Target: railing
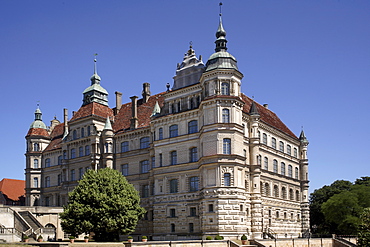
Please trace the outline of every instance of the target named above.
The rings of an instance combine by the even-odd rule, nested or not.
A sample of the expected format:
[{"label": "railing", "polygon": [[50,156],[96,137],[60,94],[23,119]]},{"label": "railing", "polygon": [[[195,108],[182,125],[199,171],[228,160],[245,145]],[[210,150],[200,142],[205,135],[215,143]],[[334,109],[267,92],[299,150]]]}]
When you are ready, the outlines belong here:
[{"label": "railing", "polygon": [[355,242],[357,242],[357,236],[353,235],[334,235],[334,238],[338,241],[345,245],[346,246],[358,246],[352,242],[351,239]]},{"label": "railing", "polygon": [[263,233],[268,237],[272,239],[276,239],[277,234],[270,228],[266,227],[265,231]]}]

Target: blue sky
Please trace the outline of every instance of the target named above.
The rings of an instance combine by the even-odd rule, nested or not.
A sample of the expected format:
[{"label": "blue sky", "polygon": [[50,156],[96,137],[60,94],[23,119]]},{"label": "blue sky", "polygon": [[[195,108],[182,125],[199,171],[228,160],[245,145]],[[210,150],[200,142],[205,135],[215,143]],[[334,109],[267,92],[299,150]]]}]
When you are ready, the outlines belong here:
[{"label": "blue sky", "polygon": [[[218,25],[219,1],[202,0],[174,1],[170,0],[148,1],[99,1],[95,0],[83,1],[51,1],[47,0],[19,1],[2,0],[0,4],[1,13],[0,18],[0,59],[2,114],[0,125],[1,136],[0,149],[0,178],[24,179],[25,157],[25,136],[33,120],[37,102],[40,102],[44,122],[48,125],[55,115],[62,122],[64,108],[68,108],[70,114],[81,106],[83,90],[89,86],[93,68],[94,53],[98,53],[98,72],[102,79],[101,84],[109,93],[109,103],[112,108],[115,104],[114,91],[123,92],[123,101],[128,102],[130,96],[141,95],[142,82],[150,82],[152,94],[165,91],[167,82],[172,84],[177,62],[181,61],[191,42],[198,56],[202,54],[204,63],[214,51],[215,32]],[[309,149],[310,192],[338,179],[353,180],[362,176],[369,176],[370,155],[369,144],[370,101],[369,97],[370,71],[370,0],[250,0],[246,1],[224,0],[223,5],[223,20],[227,35],[229,52],[236,57],[240,71],[244,74],[242,92],[249,96],[254,96],[257,102],[267,104],[297,136],[303,127],[310,142]]]}]

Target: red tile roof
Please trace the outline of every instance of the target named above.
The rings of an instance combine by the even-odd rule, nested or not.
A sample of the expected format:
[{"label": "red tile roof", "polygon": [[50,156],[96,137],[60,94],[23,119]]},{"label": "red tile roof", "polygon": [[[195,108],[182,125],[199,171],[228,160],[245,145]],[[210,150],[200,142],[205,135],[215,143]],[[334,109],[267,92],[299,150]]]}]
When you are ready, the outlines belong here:
[{"label": "red tile roof", "polygon": [[61,148],[62,139],[64,132],[64,123],[61,123],[54,127],[54,128],[50,135],[51,139],[51,141],[47,147],[44,151],[49,151],[54,150],[60,148]]},{"label": "red tile roof", "polygon": [[[142,99],[138,100],[137,104],[138,104],[137,112],[138,116],[138,128],[146,127],[150,125],[150,116],[152,115],[155,104],[158,102],[159,106],[163,108],[164,98],[163,96],[164,92],[149,97],[148,101],[142,104]],[[117,132],[131,128],[130,127],[130,120],[132,116],[132,112],[131,108],[132,102],[123,104],[119,112],[115,117],[113,126],[112,126],[114,131]]]},{"label": "red tile roof", "polygon": [[[275,113],[263,106],[255,102],[256,105],[259,113],[261,121],[269,125],[274,128],[275,128],[281,131],[294,138],[298,138],[297,137],[280,119]],[[249,113],[251,105],[253,100],[245,95],[243,93],[242,95],[242,99],[245,103],[245,104],[243,108],[243,112],[248,113]]]},{"label": "red tile roof", "polygon": [[4,178],[4,179],[0,181],[0,191],[10,199],[14,201],[20,200],[19,199],[19,197],[24,196],[25,196],[25,182],[24,180],[20,180],[10,179]]},{"label": "red tile roof", "polygon": [[26,137],[33,136],[40,136],[49,137],[49,134],[47,130],[42,128],[30,128],[26,136]]},{"label": "red tile roof", "polygon": [[90,116],[99,116],[105,118],[106,118],[109,116],[113,116],[113,110],[107,106],[95,102],[91,102],[93,103],[90,103],[81,107],[73,116],[70,121],[70,122],[74,121],[78,119],[84,118]]}]

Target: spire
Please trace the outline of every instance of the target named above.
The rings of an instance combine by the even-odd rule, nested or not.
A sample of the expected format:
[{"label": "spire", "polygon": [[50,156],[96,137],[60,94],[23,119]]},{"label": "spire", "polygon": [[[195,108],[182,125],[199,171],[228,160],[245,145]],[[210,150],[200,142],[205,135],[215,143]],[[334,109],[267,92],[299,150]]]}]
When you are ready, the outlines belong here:
[{"label": "spire", "polygon": [[104,130],[113,130],[111,124],[109,117],[109,115],[106,120],[105,127],[104,125]]},{"label": "spire", "polygon": [[156,114],[160,114],[161,110],[159,105],[157,100],[156,103],[153,109],[152,115],[150,116],[155,116]]},{"label": "spire", "polygon": [[100,84],[101,79],[99,75],[97,73],[97,60],[96,58],[98,54],[96,53],[93,55],[95,56],[94,61],[94,73],[91,77],[90,79],[91,81],[91,85],[96,84]]},{"label": "spire", "polygon": [[253,99],[250,109],[249,114],[253,116],[257,116],[257,115],[259,116],[260,115],[258,111],[257,107],[254,100]]},{"label": "spire", "polygon": [[301,131],[299,139],[302,144],[308,145],[309,143],[307,139],[303,130],[302,128],[302,131]]},{"label": "spire", "polygon": [[216,45],[216,47],[215,51],[217,52],[221,51],[225,51],[227,50],[226,43],[227,43],[226,36],[226,32],[224,28],[223,29],[222,16],[222,12],[221,10],[222,2],[219,3],[220,8],[219,21],[219,25],[217,30],[216,35],[217,40],[215,41]]}]

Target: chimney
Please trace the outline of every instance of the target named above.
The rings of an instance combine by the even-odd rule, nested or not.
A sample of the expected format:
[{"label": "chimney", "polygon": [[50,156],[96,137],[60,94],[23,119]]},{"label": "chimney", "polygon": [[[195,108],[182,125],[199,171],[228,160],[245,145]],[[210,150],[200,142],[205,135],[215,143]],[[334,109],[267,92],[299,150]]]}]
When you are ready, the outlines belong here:
[{"label": "chimney", "polygon": [[115,114],[118,114],[119,110],[120,111],[122,104],[122,93],[117,91],[115,92],[116,96],[116,107]]},{"label": "chimney", "polygon": [[143,84],[143,89],[142,93],[143,99],[143,103],[146,103],[147,102],[149,98],[151,93],[150,90],[150,83],[146,83],[148,82],[144,83]]},{"label": "chimney", "polygon": [[268,104],[263,104],[263,105],[267,110],[268,108]]},{"label": "chimney", "polygon": [[139,97],[135,96],[134,96],[130,97],[130,98],[132,102],[132,115],[130,129],[136,129],[138,126],[137,109],[137,98]]},{"label": "chimney", "polygon": [[67,127],[68,125],[68,109],[64,108],[64,126]]}]

